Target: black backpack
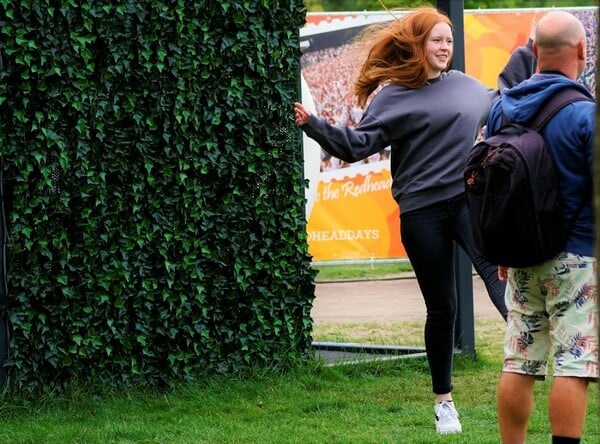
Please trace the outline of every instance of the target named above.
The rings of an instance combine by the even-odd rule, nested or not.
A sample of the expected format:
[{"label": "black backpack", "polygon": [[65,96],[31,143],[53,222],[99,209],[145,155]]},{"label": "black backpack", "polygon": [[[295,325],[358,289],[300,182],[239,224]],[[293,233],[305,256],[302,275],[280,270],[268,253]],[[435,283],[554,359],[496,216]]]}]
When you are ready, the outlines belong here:
[{"label": "black backpack", "polygon": [[529,125],[506,122],[494,135],[477,143],[469,154],[464,172],[464,180],[475,246],[483,257],[493,264],[519,268],[536,265],[560,253],[564,247],[570,227],[582,209],[586,199],[582,201],[571,221],[565,221],[562,214],[558,180],[551,153],[539,131],[561,108],[572,102],[591,99],[580,91],[567,87],[552,95]]}]

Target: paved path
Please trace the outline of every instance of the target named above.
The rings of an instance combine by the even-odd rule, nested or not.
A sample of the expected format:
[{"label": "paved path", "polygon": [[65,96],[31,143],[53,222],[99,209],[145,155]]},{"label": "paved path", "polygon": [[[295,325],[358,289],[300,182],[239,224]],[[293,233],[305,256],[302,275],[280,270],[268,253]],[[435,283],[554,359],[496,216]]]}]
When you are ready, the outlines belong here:
[{"label": "paved path", "polygon": [[[397,279],[346,282],[324,283],[317,283],[315,297],[311,314],[315,323],[364,323],[368,322],[389,323],[416,320],[425,320],[425,307],[416,281],[413,277],[405,276]],[[500,316],[489,299],[482,281],[478,276],[473,276],[474,315],[476,319],[500,319]]]}]

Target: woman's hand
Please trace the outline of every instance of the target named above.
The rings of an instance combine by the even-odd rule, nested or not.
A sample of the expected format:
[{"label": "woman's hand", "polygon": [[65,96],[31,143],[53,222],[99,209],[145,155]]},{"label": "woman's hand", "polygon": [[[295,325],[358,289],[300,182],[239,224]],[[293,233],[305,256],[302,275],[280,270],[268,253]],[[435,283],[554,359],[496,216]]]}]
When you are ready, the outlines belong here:
[{"label": "woman's hand", "polygon": [[295,123],[299,126],[303,125],[307,123],[311,115],[310,111],[307,110],[305,106],[300,103],[296,102],[295,104],[294,102],[294,107]]},{"label": "woman's hand", "polygon": [[502,266],[498,266],[498,277],[500,281],[505,282],[507,281],[508,277],[508,267]]}]

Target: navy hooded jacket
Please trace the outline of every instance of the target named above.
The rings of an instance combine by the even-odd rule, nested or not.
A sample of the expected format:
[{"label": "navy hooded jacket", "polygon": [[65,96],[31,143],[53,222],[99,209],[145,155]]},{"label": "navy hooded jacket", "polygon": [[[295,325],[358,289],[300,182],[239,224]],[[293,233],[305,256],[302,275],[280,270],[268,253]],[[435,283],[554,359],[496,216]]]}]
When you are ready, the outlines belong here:
[{"label": "navy hooded jacket", "polygon": [[[593,164],[596,103],[587,101],[580,101],[568,105],[557,113],[546,125],[541,132],[552,153],[558,171],[564,218],[570,221],[582,200],[586,200],[585,205],[573,225],[564,252],[594,257],[594,215],[592,202],[593,192]],[[594,98],[583,85],[570,79],[558,72],[545,72],[535,75],[516,86],[506,89],[501,100],[495,103],[489,115],[486,130],[486,137],[494,133],[502,125],[502,111],[509,121],[519,123],[526,123],[530,121],[550,95],[562,88],[571,87],[579,89],[591,98]]]}]

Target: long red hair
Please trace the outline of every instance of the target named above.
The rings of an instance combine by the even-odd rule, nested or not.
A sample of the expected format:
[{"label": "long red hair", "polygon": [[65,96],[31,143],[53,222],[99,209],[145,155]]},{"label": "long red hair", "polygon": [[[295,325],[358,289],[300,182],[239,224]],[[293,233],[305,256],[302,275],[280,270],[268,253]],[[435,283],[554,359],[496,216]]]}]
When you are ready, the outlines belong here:
[{"label": "long red hair", "polygon": [[368,53],[367,57],[360,69],[358,77],[354,85],[353,92],[357,97],[359,106],[364,107],[369,96],[381,84],[388,82],[402,85],[411,88],[419,88],[427,82],[429,74],[429,65],[426,58],[425,47],[427,39],[433,27],[439,23],[447,23],[453,31],[452,23],[448,17],[434,8],[426,7],[415,9],[389,23],[370,26],[359,38],[359,46],[366,49]]}]

